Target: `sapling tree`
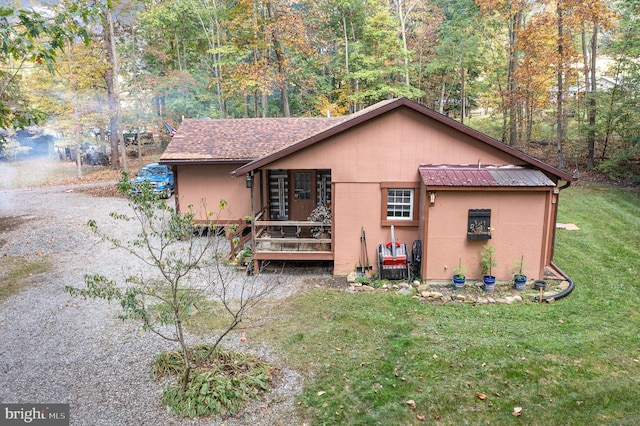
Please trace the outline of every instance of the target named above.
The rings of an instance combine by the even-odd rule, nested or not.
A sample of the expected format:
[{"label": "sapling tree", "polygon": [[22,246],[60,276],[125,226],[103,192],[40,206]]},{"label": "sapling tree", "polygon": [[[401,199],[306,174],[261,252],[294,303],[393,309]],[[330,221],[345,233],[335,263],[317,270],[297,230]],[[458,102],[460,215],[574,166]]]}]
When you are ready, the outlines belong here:
[{"label": "sapling tree", "polygon": [[[101,275],[85,275],[85,288],[66,287],[66,291],[75,296],[82,296],[119,302],[122,309],[118,318],[140,321],[144,330],[149,331],[179,346],[184,362],[184,371],[179,381],[182,392],[186,391],[192,371],[215,351],[226,336],[237,327],[250,309],[270,294],[277,284],[275,279],[253,276],[241,276],[225,264],[228,248],[224,238],[217,235],[213,222],[225,213],[227,206],[225,201],[220,202],[217,213],[210,212],[206,215],[210,223],[195,223],[195,209],[190,205],[188,213],[180,214],[156,194],[149,183],[142,184],[137,196],[132,196],[132,186],[124,173],[118,184],[119,191],[130,198],[131,213],[110,213],[111,217],[118,221],[136,221],[139,225],[139,233],[129,239],[121,240],[102,228],[92,219],[88,223],[92,231],[106,241],[144,263],[155,273],[151,276],[140,274],[124,277],[121,283]],[[221,306],[227,317],[205,356],[194,357],[193,352],[187,343],[185,327],[196,305],[205,300],[216,300]]]}]

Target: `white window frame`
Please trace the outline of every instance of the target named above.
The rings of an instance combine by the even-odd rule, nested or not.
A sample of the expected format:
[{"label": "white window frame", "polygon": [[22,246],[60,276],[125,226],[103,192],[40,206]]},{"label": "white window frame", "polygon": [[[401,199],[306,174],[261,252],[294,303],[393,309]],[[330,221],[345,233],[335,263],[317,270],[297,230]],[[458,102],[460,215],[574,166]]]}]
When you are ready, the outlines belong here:
[{"label": "white window frame", "polygon": [[[386,210],[387,214],[387,220],[392,220],[413,221],[414,206],[415,198],[415,188],[387,188],[387,206]],[[399,216],[394,214],[390,215],[389,213],[400,213]],[[404,215],[408,212],[408,216]]]}]

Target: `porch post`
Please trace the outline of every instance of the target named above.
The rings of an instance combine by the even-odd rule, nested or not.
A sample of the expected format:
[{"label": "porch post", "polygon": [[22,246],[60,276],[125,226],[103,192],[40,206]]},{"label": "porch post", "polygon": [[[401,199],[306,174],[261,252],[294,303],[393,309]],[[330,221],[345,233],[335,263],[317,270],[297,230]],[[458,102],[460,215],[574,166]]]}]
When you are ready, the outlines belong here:
[{"label": "porch post", "polygon": [[[253,171],[247,174],[247,182],[252,181],[251,185],[247,184],[247,187],[249,187],[250,193],[250,201],[251,229],[252,253],[255,253],[257,245],[256,238],[255,214],[254,203],[254,192],[256,185]],[[259,270],[258,265],[259,261],[253,258],[253,273],[258,276]]]}]

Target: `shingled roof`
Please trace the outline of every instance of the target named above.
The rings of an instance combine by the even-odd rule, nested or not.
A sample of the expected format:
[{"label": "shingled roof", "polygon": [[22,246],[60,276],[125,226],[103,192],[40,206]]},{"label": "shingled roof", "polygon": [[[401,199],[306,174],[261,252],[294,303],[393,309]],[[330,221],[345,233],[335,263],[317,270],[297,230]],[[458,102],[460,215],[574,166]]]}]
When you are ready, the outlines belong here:
[{"label": "shingled roof", "polygon": [[233,163],[244,164],[299,141],[346,119],[347,117],[313,118],[307,117],[299,118],[263,118],[241,119],[186,119],[181,123],[177,132],[159,160],[166,164],[175,164],[196,163],[200,164]]},{"label": "shingled roof", "polygon": [[231,173],[235,176],[245,174],[381,115],[398,108],[408,108],[444,124],[495,148],[513,156],[524,162],[560,179],[567,181],[576,180],[571,174],[556,168],[514,148],[406,98],[400,98],[382,101],[348,116],[321,118],[301,117],[293,118],[212,119],[187,119],[182,122],[176,134],[160,158],[162,164],[220,164],[224,163],[239,164],[238,168]]}]

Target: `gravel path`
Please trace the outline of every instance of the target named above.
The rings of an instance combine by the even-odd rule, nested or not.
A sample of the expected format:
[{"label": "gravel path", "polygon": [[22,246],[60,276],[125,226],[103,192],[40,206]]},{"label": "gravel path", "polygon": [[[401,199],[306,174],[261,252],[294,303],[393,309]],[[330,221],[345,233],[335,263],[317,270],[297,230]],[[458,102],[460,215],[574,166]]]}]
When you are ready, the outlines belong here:
[{"label": "gravel path", "polygon": [[[75,425],[178,425],[188,424],[209,425],[289,425],[302,423],[294,414],[295,396],[301,391],[302,377],[299,373],[285,369],[274,390],[267,395],[267,400],[255,404],[240,415],[227,419],[184,420],[166,412],[160,403],[162,387],[150,378],[150,365],[156,353],[175,347],[151,334],[141,334],[135,323],[124,323],[115,318],[119,307],[100,301],[71,298],[64,290],[65,285],[84,287],[83,277],[85,273],[98,273],[114,278],[145,270],[144,266],[135,262],[121,250],[114,249],[91,233],[86,224],[88,219],[95,219],[101,227],[108,226],[114,235],[123,237],[136,231],[121,222],[114,222],[107,214],[113,211],[126,212],[129,208],[124,198],[92,197],[67,187],[29,190],[0,190],[0,218],[11,219],[20,225],[0,230],[0,256],[23,256],[31,259],[46,258],[53,264],[50,272],[33,276],[32,284],[0,304],[0,403],[70,403],[70,424]],[[282,279],[281,296],[299,290],[301,280],[289,275]],[[256,348],[260,356],[271,357],[265,348]]]}]

